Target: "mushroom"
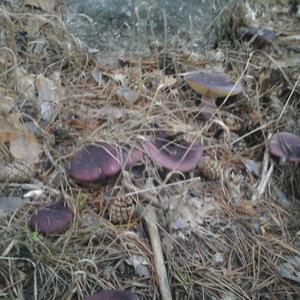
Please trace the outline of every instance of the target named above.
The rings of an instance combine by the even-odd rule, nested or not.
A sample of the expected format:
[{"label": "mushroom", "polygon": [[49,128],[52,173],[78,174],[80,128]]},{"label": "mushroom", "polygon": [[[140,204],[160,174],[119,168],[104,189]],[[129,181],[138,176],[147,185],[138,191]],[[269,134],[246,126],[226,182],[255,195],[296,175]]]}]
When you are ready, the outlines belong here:
[{"label": "mushroom", "polygon": [[118,159],[118,153],[116,147],[108,143],[104,142],[100,142],[96,144],[88,146],[77,154],[73,159],[70,164],[69,174],[74,180],[78,182],[85,183],[96,182],[104,179],[110,176],[116,175],[121,169],[120,161]]},{"label": "mushroom", "polygon": [[248,27],[245,31],[243,35],[243,39],[246,40],[251,41],[253,45],[257,48],[260,48],[271,44],[274,39],[277,35],[277,33],[272,30],[264,28],[252,27]]},{"label": "mushroom", "polygon": [[195,72],[190,72],[185,75],[185,80],[190,87],[194,90],[202,95],[202,103],[201,107],[211,109],[217,107],[215,102],[216,98],[221,97],[234,96],[240,94],[242,90],[242,85],[238,82],[234,83],[230,80],[226,74],[220,73],[213,74],[206,71],[199,71]]},{"label": "mushroom", "polygon": [[269,143],[269,149],[271,154],[280,158],[280,163],[282,164],[286,162],[296,162],[300,160],[300,137],[292,133],[286,132],[277,132],[277,133],[273,135]]},{"label": "mushroom", "polygon": [[53,206],[41,208],[35,211],[32,215],[29,222],[29,227],[32,231],[36,231],[45,236],[62,233],[66,231],[70,226],[72,222],[74,215],[73,211],[69,208],[64,206],[61,204],[54,204]]},{"label": "mushroom", "polygon": [[161,166],[169,170],[176,171],[185,172],[190,171],[196,167],[200,160],[202,156],[202,148],[200,144],[191,144],[185,141],[180,144],[176,143],[168,138],[163,137],[159,137],[151,141],[147,141],[144,145],[145,151],[152,159],[156,163]]},{"label": "mushroom", "polygon": [[87,300],[136,300],[138,299],[136,295],[131,292],[126,291],[108,290],[104,290],[99,293],[95,295],[88,296],[84,299]]},{"label": "mushroom", "polygon": [[77,182],[86,183],[98,182],[108,177],[116,175],[121,169],[122,162],[124,165],[124,167],[136,165],[143,157],[143,151],[135,145],[131,150],[122,149],[119,153],[116,147],[106,142],[100,142],[96,144],[88,146],[77,154],[73,159],[70,164],[69,173],[71,177]]}]

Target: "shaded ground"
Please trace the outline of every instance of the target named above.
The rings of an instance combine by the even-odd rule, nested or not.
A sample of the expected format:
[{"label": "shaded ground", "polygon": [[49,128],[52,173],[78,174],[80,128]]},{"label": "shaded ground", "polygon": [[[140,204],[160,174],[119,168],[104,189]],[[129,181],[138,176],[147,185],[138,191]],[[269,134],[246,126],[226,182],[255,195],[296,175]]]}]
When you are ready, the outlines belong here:
[{"label": "shaded ground", "polygon": [[[0,7],[0,150],[2,165],[0,172],[1,185],[0,254],[0,296],[4,299],[80,299],[106,288],[131,290],[141,299],[161,299],[153,253],[143,215],[135,221],[120,226],[109,221],[110,207],[119,196],[131,197],[138,207],[146,207],[155,200],[160,237],[165,258],[168,279],[173,299],[296,299],[300,293],[299,168],[297,164],[281,164],[269,154],[267,145],[271,135],[279,130],[300,134],[299,93],[299,43],[300,27],[296,4],[275,3],[236,7],[232,19],[232,30],[220,36],[217,49],[204,52],[187,49],[169,49],[165,54],[158,48],[147,58],[131,56],[122,57],[117,68],[107,67],[95,52],[85,48],[69,31],[62,16],[65,10],[61,7],[42,7],[45,11],[29,6],[11,6],[9,0]],[[117,176],[94,185],[78,185],[68,177],[69,162],[82,147],[96,141],[105,141],[118,144],[122,149],[162,131],[180,138],[203,143],[204,155],[211,158],[223,170],[217,181],[209,180],[197,169],[185,174],[169,174],[145,157],[139,166],[124,170]],[[199,112],[201,97],[189,88],[179,74],[199,68],[228,72],[233,80],[242,82],[244,91],[241,96],[216,101],[219,107],[208,120],[204,120]],[[76,216],[70,229],[61,235],[45,237],[28,229],[28,220],[35,210],[62,199],[74,210]],[[244,28],[252,25],[269,27],[276,31],[276,37],[264,45],[258,40],[246,41],[242,39]],[[12,211],[7,213],[4,197],[15,197]]]},{"label": "shaded ground", "polygon": [[100,1],[90,0],[84,1],[78,0],[76,1],[65,1],[68,8],[66,16],[70,28],[82,41],[90,47],[100,49],[102,62],[114,64],[119,56],[129,53],[134,53],[140,56],[145,57],[158,48],[162,49],[163,47],[181,49],[182,47],[196,50],[200,48],[208,49],[215,45],[219,35],[224,33],[228,27],[230,20],[230,14],[237,0],[217,0],[205,2],[194,0],[187,1],[175,0],[151,0],[147,1],[133,0],[116,0],[110,1],[104,0]]}]

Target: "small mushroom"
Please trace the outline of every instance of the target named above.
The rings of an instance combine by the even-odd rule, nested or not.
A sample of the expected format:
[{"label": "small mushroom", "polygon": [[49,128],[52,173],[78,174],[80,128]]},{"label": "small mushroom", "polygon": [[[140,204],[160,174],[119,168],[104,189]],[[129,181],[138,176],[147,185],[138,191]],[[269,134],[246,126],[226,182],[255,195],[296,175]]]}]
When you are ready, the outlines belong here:
[{"label": "small mushroom", "polygon": [[69,208],[64,206],[61,204],[56,204],[49,207],[40,208],[33,213],[31,217],[29,222],[29,226],[32,231],[36,231],[45,236],[62,233],[66,231],[70,226],[72,222],[74,215],[73,211]]},{"label": "small mushroom", "polygon": [[174,142],[167,138],[160,137],[150,141],[146,142],[144,145],[145,151],[152,159],[155,163],[169,170],[184,172],[190,171],[196,167],[200,160],[202,156],[202,148],[200,144],[192,144],[185,142],[179,144]]},{"label": "small mushroom", "polygon": [[78,182],[85,183],[96,182],[104,179],[107,177],[115,175],[121,170],[121,166],[118,157],[118,153],[116,147],[108,143],[104,142],[101,142],[94,145],[90,145],[81,151],[75,156],[71,162],[69,171],[71,178]]},{"label": "small mushroom", "polygon": [[99,293],[95,295],[88,296],[84,299],[87,300],[136,300],[138,299],[136,295],[131,292],[126,291],[108,290],[104,290]]},{"label": "small mushroom", "polygon": [[282,164],[286,162],[296,162],[300,160],[300,137],[294,134],[287,132],[277,132],[277,133],[273,135],[269,143],[269,149],[271,154],[280,158],[280,163]]},{"label": "small mushroom", "polygon": [[198,71],[196,72],[192,72],[185,75],[185,80],[190,87],[202,95],[202,107],[210,109],[212,108],[216,108],[216,104],[215,102],[216,98],[221,97],[234,96],[240,94],[242,90],[242,85],[238,82],[234,83],[229,79],[227,75],[220,73],[213,74],[206,71]]},{"label": "small mushroom", "polygon": [[272,30],[264,28],[252,27],[248,27],[245,31],[243,35],[243,39],[246,40],[251,41],[253,45],[257,48],[261,48],[271,44],[274,39],[277,35],[277,33]]}]

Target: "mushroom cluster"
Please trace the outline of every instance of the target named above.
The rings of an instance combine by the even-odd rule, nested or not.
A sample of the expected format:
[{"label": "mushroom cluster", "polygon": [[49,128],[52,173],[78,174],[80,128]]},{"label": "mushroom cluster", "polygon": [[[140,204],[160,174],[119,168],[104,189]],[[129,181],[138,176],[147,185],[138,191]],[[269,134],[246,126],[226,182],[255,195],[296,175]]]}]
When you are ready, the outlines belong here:
[{"label": "mushroom cluster", "polygon": [[154,163],[170,171],[188,172],[195,168],[201,159],[202,153],[202,146],[199,144],[191,144],[185,141],[181,143],[175,143],[170,137],[164,136],[150,140],[149,140],[142,144],[141,147],[134,147],[133,150],[124,150],[120,152],[117,151],[117,147],[106,142],[102,142],[94,145],[91,145],[80,151],[71,161],[69,172],[71,178],[80,183],[90,183],[102,181],[104,179],[115,175],[119,173],[123,166],[125,167],[134,165],[140,162],[145,152],[151,159]]}]

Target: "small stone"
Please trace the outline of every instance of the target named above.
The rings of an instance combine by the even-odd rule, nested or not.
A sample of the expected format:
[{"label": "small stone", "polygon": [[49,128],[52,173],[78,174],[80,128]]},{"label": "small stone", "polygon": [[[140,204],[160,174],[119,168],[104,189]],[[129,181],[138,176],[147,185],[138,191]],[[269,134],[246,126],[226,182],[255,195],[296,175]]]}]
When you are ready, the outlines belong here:
[{"label": "small stone", "polygon": [[222,265],[225,261],[224,255],[222,253],[218,252],[213,256],[213,261],[216,266],[218,266]]}]

